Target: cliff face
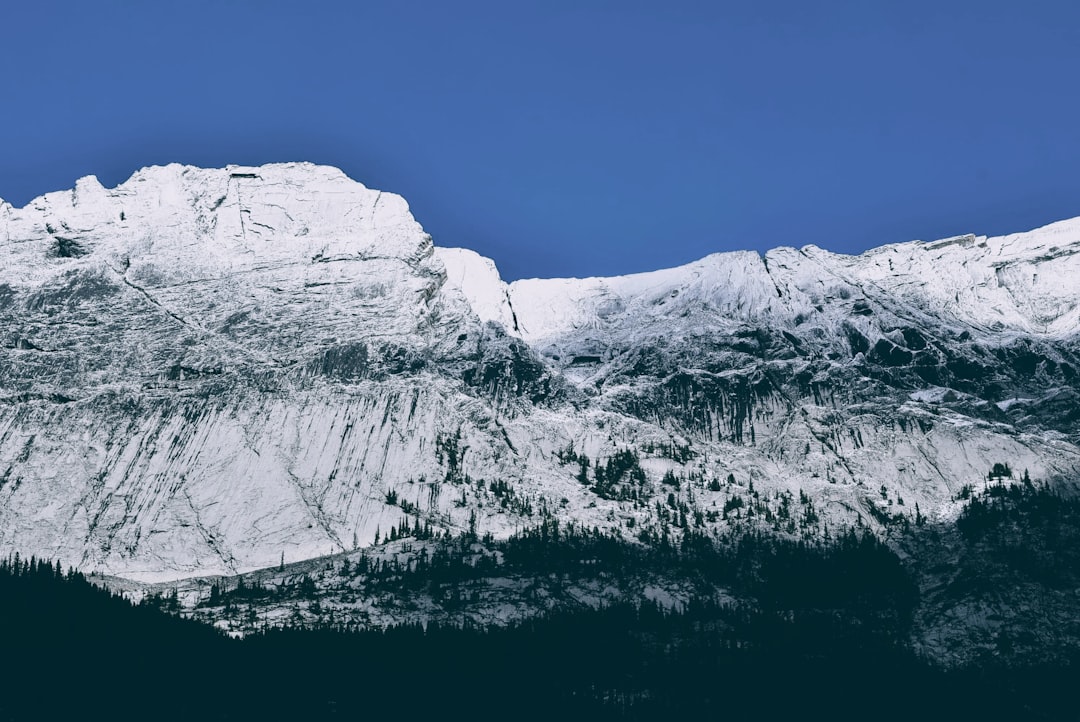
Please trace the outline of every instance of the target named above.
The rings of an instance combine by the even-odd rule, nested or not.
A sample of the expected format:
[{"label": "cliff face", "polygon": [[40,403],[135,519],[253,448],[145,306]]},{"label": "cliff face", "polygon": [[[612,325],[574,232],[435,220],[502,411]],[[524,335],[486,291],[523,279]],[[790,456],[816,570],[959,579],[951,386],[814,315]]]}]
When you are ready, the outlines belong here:
[{"label": "cliff face", "polygon": [[[363,546],[404,520],[458,533],[472,527],[501,536],[533,523],[544,513],[637,536],[642,530],[678,534],[683,522],[712,533],[737,525],[761,525],[808,537],[857,520],[879,529],[916,513],[948,519],[961,485],[980,482],[994,462],[1050,480],[1080,470],[1080,344],[1080,220],[1013,236],[899,244],[849,258],[810,248],[713,255],[684,267],[618,278],[501,281],[493,263],[467,250],[435,248],[399,196],[366,189],[334,169],[301,164],[211,170],[174,166],[144,169],[113,190],[90,178],[17,209],[0,203],[0,554],[16,550],[134,579],[157,580],[247,570]],[[720,512],[733,498],[749,499],[751,484],[767,515]],[[814,510],[794,524],[778,510],[803,495]]]}]

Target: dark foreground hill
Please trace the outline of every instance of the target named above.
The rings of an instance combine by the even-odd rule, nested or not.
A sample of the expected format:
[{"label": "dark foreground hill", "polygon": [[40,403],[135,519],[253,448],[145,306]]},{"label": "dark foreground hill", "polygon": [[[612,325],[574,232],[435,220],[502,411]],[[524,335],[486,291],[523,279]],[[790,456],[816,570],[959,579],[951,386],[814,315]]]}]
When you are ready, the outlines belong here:
[{"label": "dark foreground hill", "polygon": [[[1073,698],[1080,656],[1062,633],[1053,655],[1042,661],[1021,651],[1026,641],[1010,639],[1015,630],[1001,630],[995,651],[949,672],[918,657],[911,643],[913,629],[926,624],[927,603],[938,613],[992,604],[1021,605],[1033,595],[1075,592],[1079,567],[1075,563],[1080,504],[1032,486],[994,487],[973,496],[955,530],[914,530],[908,544],[922,547],[921,561],[904,561],[872,536],[849,533],[821,546],[755,537],[733,549],[674,547],[664,564],[672,574],[722,575],[752,590],[754,602],[698,601],[669,610],[654,604],[620,604],[601,609],[563,610],[500,627],[442,624],[395,626],[384,630],[351,631],[339,628],[269,629],[237,639],[174,613],[175,601],[157,596],[137,606],[50,563],[12,558],[0,565],[0,634],[4,640],[0,686],[0,719],[253,719],[789,719],[1076,719]],[[605,540],[526,538],[517,563],[536,565],[535,575],[572,567],[572,558],[609,563],[621,554]],[[1026,645],[1047,632],[1032,624]],[[955,567],[944,582],[942,565]]]}]

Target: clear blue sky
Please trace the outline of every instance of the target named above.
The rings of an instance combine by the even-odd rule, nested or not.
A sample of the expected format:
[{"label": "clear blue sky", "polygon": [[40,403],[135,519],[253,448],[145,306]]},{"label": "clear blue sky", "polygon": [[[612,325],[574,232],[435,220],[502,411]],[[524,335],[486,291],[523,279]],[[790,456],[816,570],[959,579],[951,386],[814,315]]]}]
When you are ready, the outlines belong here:
[{"label": "clear blue sky", "polygon": [[177,162],[213,166],[303,159],[339,166],[362,183],[404,195],[438,244],[469,246],[495,259],[505,277],[615,274],[675,265],[715,251],[810,244],[852,253],[878,244],[972,232],[997,235],[1080,214],[1080,2],[810,2],[460,1],[307,2],[303,1],[5,2],[0,21],[0,196],[17,205],[92,172],[111,187],[144,165]]}]

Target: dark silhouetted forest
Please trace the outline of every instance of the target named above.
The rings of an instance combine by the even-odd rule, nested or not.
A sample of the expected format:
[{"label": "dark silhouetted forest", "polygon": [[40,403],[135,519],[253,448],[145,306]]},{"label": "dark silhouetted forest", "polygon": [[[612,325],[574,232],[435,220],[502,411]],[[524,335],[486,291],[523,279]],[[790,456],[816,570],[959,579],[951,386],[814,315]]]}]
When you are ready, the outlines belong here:
[{"label": "dark silhouetted forest", "polygon": [[[558,612],[501,627],[410,625],[366,631],[333,628],[264,630],[240,640],[174,614],[175,603],[166,597],[136,605],[51,562],[14,557],[0,563],[0,720],[79,719],[289,720],[470,719],[544,720],[783,719],[1076,719],[1074,666],[944,672],[917,658],[905,644],[919,590],[896,555],[871,536],[848,533],[821,547],[752,536],[725,552],[703,548],[703,540],[668,549],[655,563],[686,565],[683,571],[742,580],[749,601],[725,603],[715,599],[666,610],[651,603]],[[563,535],[548,528],[519,536],[505,562],[543,574],[562,573],[589,558],[614,566],[641,563],[642,546],[625,547],[610,538]],[[962,534],[982,539],[1018,519],[1043,529],[1075,517],[1077,505],[1034,488],[980,498],[959,521]]]}]

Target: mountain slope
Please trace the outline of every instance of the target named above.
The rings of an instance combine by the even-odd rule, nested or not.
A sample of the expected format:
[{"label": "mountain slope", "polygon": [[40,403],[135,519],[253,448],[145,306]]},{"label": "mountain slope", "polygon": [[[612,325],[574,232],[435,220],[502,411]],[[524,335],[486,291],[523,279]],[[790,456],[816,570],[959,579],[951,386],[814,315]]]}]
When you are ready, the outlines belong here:
[{"label": "mountain slope", "polygon": [[852,258],[807,248],[714,255],[680,268],[617,278],[501,281],[493,263],[467,250],[435,248],[399,197],[365,188],[334,169],[303,164],[208,170],[177,166],[144,169],[113,190],[82,178],[73,191],[48,194],[19,209],[0,205],[0,550],[62,559],[83,568],[147,581],[238,572],[365,546],[404,522],[457,534],[470,528],[500,536],[553,517],[640,535],[762,527],[809,538],[857,521],[878,529],[922,515],[949,517],[959,487],[980,481],[995,462],[1048,480],[1080,469],[1077,328],[1080,321],[1080,221],[1065,221],[1024,235],[889,245]]}]

